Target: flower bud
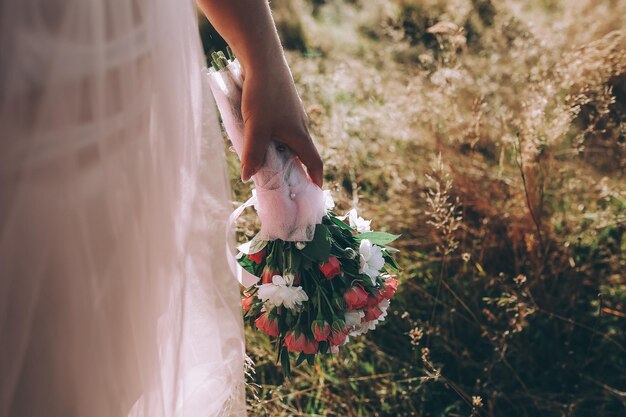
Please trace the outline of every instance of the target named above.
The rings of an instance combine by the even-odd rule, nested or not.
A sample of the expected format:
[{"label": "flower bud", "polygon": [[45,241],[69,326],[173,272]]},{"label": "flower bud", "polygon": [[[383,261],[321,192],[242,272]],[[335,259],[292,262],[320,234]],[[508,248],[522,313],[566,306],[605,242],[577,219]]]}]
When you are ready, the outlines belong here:
[{"label": "flower bud", "polygon": [[397,289],[398,285],[397,279],[393,278],[387,278],[384,283],[383,289],[381,291],[382,296],[386,299],[390,299],[395,293]]},{"label": "flower bud", "polygon": [[279,272],[271,270],[270,268],[266,266],[263,271],[262,278],[262,284],[271,284],[273,281],[273,277],[276,275],[280,275]]},{"label": "flower bud", "polygon": [[343,332],[345,329],[346,325],[344,320],[340,319],[334,319],[331,327],[333,332]]},{"label": "flower bud", "polygon": [[343,298],[349,310],[354,310],[359,309],[363,307],[367,304],[368,299],[368,295],[361,285],[356,285],[356,286],[349,288],[345,293]]},{"label": "flower bud", "polygon": [[332,279],[341,273],[341,267],[338,258],[331,256],[328,261],[320,266],[319,268],[323,275],[328,279]]},{"label": "flower bud", "polygon": [[324,320],[317,320],[312,323],[311,329],[314,336],[315,340],[319,342],[327,340],[328,337],[331,331],[331,327],[329,323]]},{"label": "flower bud", "polygon": [[268,313],[262,312],[256,320],[255,319],[255,324],[257,328],[267,334],[268,336],[277,337],[279,333],[278,326],[278,321],[275,319],[270,317]]}]

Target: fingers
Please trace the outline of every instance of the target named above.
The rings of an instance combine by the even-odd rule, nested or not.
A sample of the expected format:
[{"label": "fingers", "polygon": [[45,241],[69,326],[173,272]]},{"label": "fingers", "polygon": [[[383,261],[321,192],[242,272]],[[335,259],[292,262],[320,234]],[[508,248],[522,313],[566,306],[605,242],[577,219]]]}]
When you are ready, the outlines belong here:
[{"label": "fingers", "polygon": [[321,188],[323,184],[323,162],[310,136],[306,132],[306,136],[286,142],[296,154],[307,168],[307,171],[312,181]]},{"label": "fingers", "polygon": [[251,118],[244,123],[244,143],[241,161],[242,167],[242,179],[245,183],[261,168],[264,162],[270,137],[270,130],[263,125]]}]

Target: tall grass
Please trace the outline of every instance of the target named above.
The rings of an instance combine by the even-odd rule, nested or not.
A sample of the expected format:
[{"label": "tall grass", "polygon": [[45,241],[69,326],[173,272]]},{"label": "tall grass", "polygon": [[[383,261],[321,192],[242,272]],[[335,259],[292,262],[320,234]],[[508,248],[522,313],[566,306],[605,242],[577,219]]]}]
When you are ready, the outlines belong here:
[{"label": "tall grass", "polygon": [[[626,1],[491,0],[277,0],[271,3],[287,30],[281,32],[285,45],[295,47],[287,55],[310,118],[311,129],[326,161],[326,186],[334,190],[341,209],[356,206],[381,229],[400,233],[401,287],[386,324],[366,337],[354,340],[339,357],[296,369],[292,380],[282,380],[267,339],[252,330],[247,331],[248,353],[255,363],[256,394],[249,394],[249,414],[256,416],[617,416],[626,415],[626,192],[625,171],[626,45]],[[237,183],[237,163],[231,163],[235,191],[242,200],[249,191]],[[241,233],[251,235],[256,225],[252,215],[241,227]]]}]

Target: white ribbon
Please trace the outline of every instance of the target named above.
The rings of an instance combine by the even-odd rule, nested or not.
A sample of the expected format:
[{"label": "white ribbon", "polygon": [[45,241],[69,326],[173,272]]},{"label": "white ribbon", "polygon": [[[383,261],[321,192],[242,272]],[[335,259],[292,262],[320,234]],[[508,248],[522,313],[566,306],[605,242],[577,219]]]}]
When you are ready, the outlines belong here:
[{"label": "white ribbon", "polygon": [[260,279],[260,278],[250,273],[241,267],[237,261],[235,256],[229,243],[230,237],[233,231],[233,228],[236,221],[246,208],[255,205],[257,201],[256,196],[253,194],[250,198],[235,210],[231,214],[226,224],[226,250],[229,258],[228,263],[232,272],[237,278],[240,284],[246,288],[248,288],[256,284]]}]

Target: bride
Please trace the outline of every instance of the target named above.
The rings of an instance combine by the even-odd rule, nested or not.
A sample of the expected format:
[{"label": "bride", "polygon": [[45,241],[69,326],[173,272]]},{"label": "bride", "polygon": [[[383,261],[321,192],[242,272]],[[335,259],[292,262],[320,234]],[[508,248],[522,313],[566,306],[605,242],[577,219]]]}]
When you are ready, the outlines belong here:
[{"label": "bride", "polygon": [[[225,223],[230,210],[228,180],[225,173],[224,148],[212,99],[207,94],[194,4],[189,0],[4,0],[0,1],[0,299],[0,417],[98,417],[245,416],[243,368],[244,346],[238,287],[230,272],[224,244]],[[306,117],[297,94],[265,0],[199,0],[199,6],[238,56],[245,73],[242,110],[245,120],[245,145],[241,176],[246,181],[261,167],[270,137],[288,144],[306,165],[313,180],[321,186],[323,166],[306,128]]]}]

